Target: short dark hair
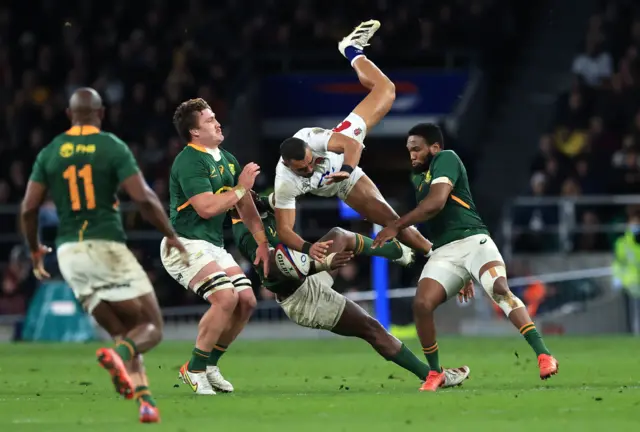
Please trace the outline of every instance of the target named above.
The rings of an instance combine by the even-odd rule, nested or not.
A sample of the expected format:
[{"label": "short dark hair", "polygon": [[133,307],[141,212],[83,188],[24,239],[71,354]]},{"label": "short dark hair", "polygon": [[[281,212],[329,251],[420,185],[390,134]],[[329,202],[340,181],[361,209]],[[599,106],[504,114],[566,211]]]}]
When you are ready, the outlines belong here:
[{"label": "short dark hair", "polygon": [[185,101],[180,104],[175,111],[173,117],[173,123],[180,138],[186,143],[191,142],[191,135],[190,130],[196,128],[198,124],[198,114],[203,111],[210,108],[209,104],[202,98],[197,98]]},{"label": "short dark hair", "polygon": [[439,143],[441,148],[444,149],[444,141],[442,132],[439,126],[435,124],[431,123],[423,123],[413,126],[408,133],[408,137],[413,135],[422,137],[426,142],[430,146],[436,143]]},{"label": "short dark hair", "polygon": [[291,137],[286,139],[281,143],[280,148],[280,154],[284,160],[304,160],[306,155],[306,149],[309,145],[303,140],[295,137]]}]

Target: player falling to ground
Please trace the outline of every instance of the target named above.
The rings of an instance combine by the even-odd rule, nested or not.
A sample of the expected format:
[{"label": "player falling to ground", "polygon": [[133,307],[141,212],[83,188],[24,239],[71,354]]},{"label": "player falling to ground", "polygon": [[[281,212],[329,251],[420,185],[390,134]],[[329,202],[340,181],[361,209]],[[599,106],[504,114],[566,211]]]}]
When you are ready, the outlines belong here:
[{"label": "player falling to ground", "polygon": [[98,361],[110,374],[117,391],[128,399],[135,398],[139,405],[140,422],[159,422],[159,412],[150,392],[141,354],[150,350],[161,341],[163,322],[153,288],[145,272],[127,246],[116,194],[120,185],[138,205],[142,215],[166,236],[169,249],[178,256],[185,252],[172,227],[156,195],[147,185],[130,150],[125,143],[114,135],[100,130],[104,110],[99,94],[92,88],[82,88],[75,91],[70,100],[67,112],[72,124],[71,128],[55,138],[37,156],[22,205],[21,215],[24,234],[30,247],[35,276],[40,280],[50,276],[44,269],[43,256],[51,250],[40,244],[38,237],[38,212],[48,192],[54,201],[60,220],[56,241],[59,266],[62,275],[81,304],[116,341],[116,348],[102,348],[97,351]]},{"label": "player falling to ground", "polygon": [[[307,193],[326,197],[337,196],[373,224],[386,225],[399,217],[385,200],[375,185],[358,166],[365,136],[389,111],[395,99],[395,86],[363,53],[363,48],[381,25],[378,21],[372,20],[361,24],[339,43],[339,50],[351,63],[362,85],[370,92],[345,120],[332,131],[321,128],[303,128],[280,145],[281,157],[276,167],[275,191],[277,230],[280,240],[290,248],[308,254],[317,260],[322,260],[330,244],[326,242],[308,243],[294,232],[296,213],[296,198]],[[406,245],[425,254],[430,253],[431,245],[414,227],[408,227],[398,234],[398,239]],[[403,256],[398,262],[407,266],[413,259],[413,253],[406,247]]]},{"label": "player falling to ground", "polygon": [[414,171],[413,180],[418,206],[413,210],[378,233],[374,242],[374,247],[385,247],[385,242],[393,239],[405,227],[426,221],[434,244],[434,252],[423,269],[414,301],[414,316],[418,334],[431,370],[421,390],[434,391],[446,380],[440,366],[434,319],[434,310],[454,295],[472,278],[482,286],[492,300],[497,304],[537,354],[541,379],[546,379],[558,372],[558,362],[550,354],[521,300],[511,293],[507,283],[504,261],[475,207],[470,190],[466,169],[456,153],[445,149],[442,134],[438,126],[431,124],[419,124],[409,131],[407,145]]},{"label": "player falling to ground", "polygon": [[[418,359],[407,347],[384,329],[380,323],[365,312],[361,307],[332,289],[336,269],[346,264],[355,255],[381,256],[391,260],[397,260],[404,254],[397,241],[388,243],[381,248],[372,250],[369,246],[373,240],[361,235],[334,227],[321,241],[333,241],[328,250],[328,255],[323,262],[312,261],[308,277],[296,278],[289,277],[277,264],[274,249],[271,250],[269,262],[271,271],[266,279],[261,266],[254,265],[264,287],[276,294],[277,300],[289,318],[298,325],[311,328],[328,330],[339,335],[355,337],[365,340],[384,358],[407,370],[424,382],[429,372],[429,367]],[[251,262],[255,261],[258,246],[250,232],[237,214],[232,216],[234,240],[242,255]],[[275,229],[275,221],[272,204],[268,197],[261,198],[252,191],[258,209],[261,214],[270,246],[276,248],[280,242]],[[469,368],[465,366],[460,368],[444,370],[445,378],[443,386],[448,387],[461,384],[469,375]],[[289,250],[293,254],[300,254],[295,251]]]},{"label": "player falling to ground", "polygon": [[[179,136],[187,145],[174,160],[170,176],[170,216],[171,222],[188,253],[190,264],[185,266],[178,253],[163,256],[163,264],[168,273],[178,282],[210,303],[210,307],[199,323],[198,334],[191,359],[180,368],[180,377],[198,395],[214,395],[215,391],[232,392],[234,388],[221,374],[217,364],[220,357],[246,325],[256,305],[256,301],[250,282],[232,256],[224,249],[223,234],[223,223],[228,210],[235,207],[242,216],[258,245],[256,264],[263,262],[266,269],[268,258],[268,247],[263,225],[250,196],[246,196],[259,172],[259,165],[248,163],[243,170],[234,155],[219,147],[224,138],[220,125],[208,104],[202,98],[185,101],[176,109],[173,120]],[[164,251],[166,241],[160,247]]]}]

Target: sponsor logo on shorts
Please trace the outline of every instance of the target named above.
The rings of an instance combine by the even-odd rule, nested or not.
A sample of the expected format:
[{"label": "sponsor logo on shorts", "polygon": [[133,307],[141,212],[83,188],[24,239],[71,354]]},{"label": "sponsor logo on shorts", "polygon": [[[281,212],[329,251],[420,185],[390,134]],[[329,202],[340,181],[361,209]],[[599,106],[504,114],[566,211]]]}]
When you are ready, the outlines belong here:
[{"label": "sponsor logo on shorts", "polygon": [[480,243],[481,245],[486,243],[487,242],[487,238],[482,238],[484,239],[480,240]]},{"label": "sponsor logo on shorts", "polygon": [[354,130],[354,136],[357,136],[361,134],[362,133],[362,129],[360,128],[358,128]]},{"label": "sponsor logo on shorts", "polygon": [[126,281],[128,282],[116,283],[107,284],[103,285],[94,287],[94,291],[108,290],[112,289],[129,288],[131,285],[131,281]]}]

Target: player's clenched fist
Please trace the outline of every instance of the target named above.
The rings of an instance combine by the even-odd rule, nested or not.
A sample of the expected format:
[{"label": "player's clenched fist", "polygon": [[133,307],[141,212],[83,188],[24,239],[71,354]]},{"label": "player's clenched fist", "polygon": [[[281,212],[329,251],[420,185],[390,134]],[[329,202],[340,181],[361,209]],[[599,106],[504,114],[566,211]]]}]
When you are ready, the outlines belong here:
[{"label": "player's clenched fist", "polygon": [[260,172],[260,166],[252,162],[245,165],[238,179],[238,184],[243,187],[247,190],[249,190],[254,186],[255,179]]}]

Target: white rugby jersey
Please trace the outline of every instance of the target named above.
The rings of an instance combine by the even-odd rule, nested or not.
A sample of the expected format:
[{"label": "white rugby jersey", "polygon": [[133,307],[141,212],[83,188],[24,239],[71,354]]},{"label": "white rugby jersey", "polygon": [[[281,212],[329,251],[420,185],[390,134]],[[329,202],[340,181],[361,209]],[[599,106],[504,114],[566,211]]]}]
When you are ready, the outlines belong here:
[{"label": "white rugby jersey", "polygon": [[339,171],[344,161],[344,155],[328,151],[327,144],[334,131],[321,128],[304,128],[297,132],[294,137],[304,140],[310,147],[313,155],[315,168],[313,175],[309,178],[300,177],[289,169],[281,157],[276,167],[275,188],[275,208],[286,209],[296,209],[296,197],[309,193],[319,196],[329,197],[337,195],[340,184],[336,183],[327,185],[325,177],[332,173]]}]

